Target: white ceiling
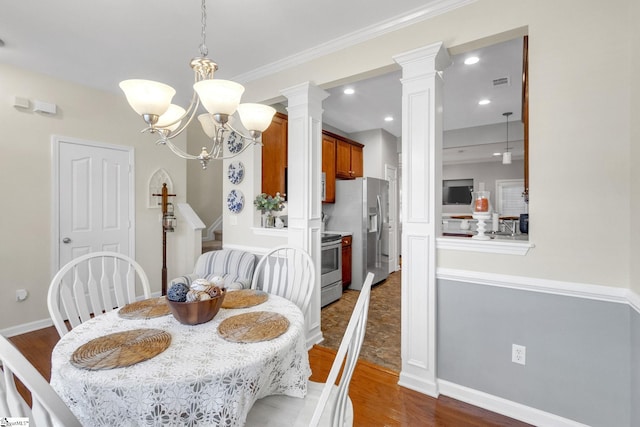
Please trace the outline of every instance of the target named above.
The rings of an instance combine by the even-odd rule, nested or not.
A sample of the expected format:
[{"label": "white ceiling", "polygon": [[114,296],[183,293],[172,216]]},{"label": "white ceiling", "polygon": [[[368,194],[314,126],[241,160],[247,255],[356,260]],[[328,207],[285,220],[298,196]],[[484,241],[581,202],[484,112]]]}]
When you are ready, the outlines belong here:
[{"label": "white ceiling", "polygon": [[[178,92],[173,101],[186,105],[190,99],[193,75],[188,63],[192,57],[198,56],[201,39],[201,5],[199,0],[24,0],[4,2],[0,18],[0,37],[5,43],[0,49],[0,62],[10,64],[95,88],[119,93],[118,81],[130,78],[143,78],[161,81],[174,87]],[[221,66],[216,77],[242,80],[258,70],[295,60],[296,56],[345,44],[351,39],[374,33],[376,28],[397,27],[427,18],[445,4],[463,4],[465,0],[407,0],[392,2],[385,0],[325,0],[321,2],[309,0],[208,0],[207,5],[207,44],[209,56]],[[460,66],[463,55],[452,57],[453,63],[445,72],[445,130],[503,122],[503,111],[514,111],[511,120],[519,120],[520,108],[521,42],[517,40],[476,52],[481,59],[475,66]],[[382,128],[397,136],[401,133],[401,99],[400,72],[353,83],[356,94],[349,96],[342,94],[343,87],[328,89],[331,95],[324,103],[324,121],[348,133]],[[491,79],[507,76],[511,79],[511,86],[492,89]],[[477,99],[488,96],[493,102],[487,107],[478,107]],[[389,124],[382,121],[387,114],[396,119]]]},{"label": "white ceiling", "polygon": [[[6,43],[0,50],[0,62],[16,65],[82,84],[119,93],[118,82],[128,78],[145,78],[164,82],[176,88],[179,98],[189,101],[193,76],[188,64],[190,59],[198,55],[201,41],[201,3],[197,0],[25,0],[3,2],[0,17],[0,38]],[[457,2],[461,0],[405,0],[392,2],[384,0],[297,0],[208,0],[207,5],[207,43],[210,58],[221,66],[217,77],[230,79],[314,48],[318,50],[330,41],[345,40],[352,34],[385,21],[392,25],[426,16],[438,3]]]},{"label": "white ceiling", "polygon": [[[505,123],[504,112],[511,111],[510,121],[519,121],[521,117],[522,63],[522,38],[505,42],[450,57],[453,63],[444,70],[444,131],[501,123]],[[398,137],[401,136],[401,72],[398,71],[365,80],[328,89],[330,96],[323,104],[324,109],[323,118],[329,124],[348,133],[381,128]],[[473,65],[465,65],[463,60],[469,56],[478,56],[480,61]],[[493,87],[493,80],[504,77],[509,78],[509,84]],[[344,95],[344,88],[353,88],[356,92],[352,95]],[[489,99],[491,103],[484,106],[477,105],[480,99]],[[386,115],[394,116],[394,121],[389,123],[383,121]]]}]

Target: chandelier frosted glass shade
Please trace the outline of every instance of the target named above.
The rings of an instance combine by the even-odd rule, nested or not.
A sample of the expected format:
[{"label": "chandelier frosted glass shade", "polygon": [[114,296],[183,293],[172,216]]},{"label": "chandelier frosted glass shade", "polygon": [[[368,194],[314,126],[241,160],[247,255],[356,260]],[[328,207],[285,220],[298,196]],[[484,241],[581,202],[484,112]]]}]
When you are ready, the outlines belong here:
[{"label": "chandelier frosted glass shade", "polygon": [[216,124],[212,116],[208,113],[204,113],[197,116],[198,119],[201,124],[202,128],[206,135],[210,138],[214,138],[216,135]]},{"label": "chandelier frosted glass shade", "polygon": [[181,124],[181,119],[186,115],[186,110],[183,108],[175,104],[170,104],[166,112],[160,116],[156,124],[156,127],[168,130],[172,132],[176,130]]},{"label": "chandelier frosted glass shade", "polygon": [[[239,104],[245,89],[241,84],[228,80],[214,79],[214,72],[218,69],[218,65],[207,57],[208,51],[206,44],[206,0],[201,0],[201,29],[202,41],[200,45],[200,56],[191,59],[190,65],[194,73],[193,95],[188,109],[170,103],[176,92],[173,88],[165,84],[148,80],[134,79],[122,81],[119,85],[133,110],[142,117],[148,127],[142,131],[159,135],[159,140],[155,143],[167,146],[172,152],[183,159],[198,160],[205,170],[210,160],[231,158],[240,154],[248,147],[261,143],[257,140],[270,124],[275,112],[272,107],[255,104]],[[200,109],[201,104],[209,113],[199,115],[198,119],[205,133],[211,140],[210,148],[203,147],[198,155],[189,154],[171,141],[184,132]],[[240,150],[233,151],[230,156],[224,157],[224,147],[225,135],[245,141],[251,144],[239,144]],[[247,132],[234,126],[234,115],[236,110]]]},{"label": "chandelier frosted glass shade", "polygon": [[162,83],[148,80],[136,79],[131,79],[120,82],[119,86],[123,91],[131,107],[140,115],[160,116],[164,114],[168,109],[172,99],[176,92],[172,87]]},{"label": "chandelier frosted glass shade", "polygon": [[244,89],[242,85],[232,81],[219,79],[211,79],[197,82],[192,86],[198,95],[202,104],[209,113],[216,115],[232,115],[236,110],[240,102]]},{"label": "chandelier frosted glass shade", "polygon": [[274,108],[266,105],[254,103],[243,103],[238,106],[237,110],[243,125],[247,130],[261,133],[268,128],[271,123],[276,111]]}]

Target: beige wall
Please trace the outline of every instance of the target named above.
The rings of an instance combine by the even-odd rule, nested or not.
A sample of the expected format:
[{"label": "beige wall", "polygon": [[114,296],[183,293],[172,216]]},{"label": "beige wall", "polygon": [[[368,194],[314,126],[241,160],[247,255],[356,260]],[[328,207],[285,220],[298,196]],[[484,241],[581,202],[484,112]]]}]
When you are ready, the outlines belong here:
[{"label": "beige wall", "polygon": [[[222,215],[222,204],[221,202],[223,195],[222,191],[223,179],[226,179],[227,173],[222,161],[211,161],[205,171],[197,160],[191,160],[187,162],[187,201],[205,224],[207,228]],[[190,154],[198,154],[202,147],[206,147],[210,151],[211,144],[199,124],[192,124],[187,130],[188,145]],[[206,237],[206,228],[203,232],[203,237]]]},{"label": "beige wall", "polygon": [[376,129],[354,133],[349,135],[350,138],[366,146],[363,151],[364,176],[380,178],[385,180],[385,165],[389,165],[397,168],[398,165],[397,138],[388,132],[382,129]]},{"label": "beige wall", "polygon": [[[637,148],[630,157],[631,129],[637,142],[639,127],[630,128],[631,105],[637,113],[638,102],[629,102],[630,87],[638,94],[638,83],[632,83],[630,66],[632,54],[629,38],[637,35],[631,24],[639,17],[636,5],[630,15],[631,0],[602,1],[500,0],[481,0],[435,18],[247,84],[247,96],[257,100],[277,99],[281,89],[309,80],[321,86],[376,70],[388,70],[394,67],[393,55],[440,41],[451,49],[518,28],[528,27],[530,59],[530,195],[530,238],[536,247],[525,257],[440,250],[438,254],[438,266],[620,287],[631,287],[631,259],[638,260],[638,243],[631,248],[631,235],[625,231],[632,225],[631,202],[638,204],[639,190],[631,184],[631,160],[638,157]],[[610,221],[616,224],[615,230],[599,225]],[[637,53],[633,53],[634,65],[638,71]]]},{"label": "beige wall", "polygon": [[[632,77],[629,91],[630,99],[631,136],[630,147],[631,177],[630,195],[631,209],[632,214],[630,224],[631,249],[630,254],[631,276],[631,287],[636,294],[640,294],[640,221],[638,214],[640,210],[640,170],[638,166],[640,162],[640,83],[637,78],[640,74],[640,26],[632,25],[630,38],[627,42],[632,53],[630,60]],[[631,2],[631,11],[630,16],[633,21],[637,23],[640,16],[640,2]]]},{"label": "beige wall", "polygon": [[[46,295],[50,280],[57,269],[51,265],[52,239],[51,136],[56,135],[115,145],[133,146],[135,155],[135,178],[136,258],[148,274],[153,291],[160,291],[162,250],[159,209],[147,209],[147,187],[150,176],[160,166],[171,175],[178,201],[186,201],[186,179],[185,164],[165,148],[156,146],[152,136],[139,133],[144,124],[129,107],[123,95],[101,92],[0,64],[0,122],[3,126],[0,142],[0,177],[4,219],[1,228],[2,242],[0,246],[0,285],[3,297],[0,301],[0,329],[37,321],[49,318],[46,303]],[[55,116],[46,116],[12,107],[13,96],[40,100],[57,104],[58,112]],[[18,287],[29,290],[29,299],[19,303],[15,301],[15,291]],[[172,265],[170,260],[168,267],[171,276]],[[172,247],[169,238],[169,253]]]}]

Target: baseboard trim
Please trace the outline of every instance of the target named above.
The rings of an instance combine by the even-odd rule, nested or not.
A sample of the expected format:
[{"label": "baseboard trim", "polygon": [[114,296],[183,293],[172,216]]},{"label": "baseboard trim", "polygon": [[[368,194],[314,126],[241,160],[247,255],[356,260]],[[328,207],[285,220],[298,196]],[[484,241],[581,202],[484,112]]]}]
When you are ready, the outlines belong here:
[{"label": "baseboard trim", "polygon": [[0,334],[6,337],[10,337],[27,333],[53,326],[53,321],[49,318],[18,325],[1,330]]},{"label": "baseboard trim", "polygon": [[568,427],[588,427],[587,425],[524,405],[483,392],[459,385],[445,380],[438,380],[438,384],[440,393],[450,397],[487,410],[531,424],[541,426]]},{"label": "baseboard trim", "polygon": [[398,385],[418,392],[432,397],[437,398],[439,393],[438,384],[424,379],[418,376],[407,373],[406,370],[402,370],[399,375]]}]

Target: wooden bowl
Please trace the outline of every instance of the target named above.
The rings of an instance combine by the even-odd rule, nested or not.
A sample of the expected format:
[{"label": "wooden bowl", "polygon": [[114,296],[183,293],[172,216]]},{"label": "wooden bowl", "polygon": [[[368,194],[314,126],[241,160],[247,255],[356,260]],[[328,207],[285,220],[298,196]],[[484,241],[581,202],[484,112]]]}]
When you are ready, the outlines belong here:
[{"label": "wooden bowl", "polygon": [[167,303],[172,314],[180,323],[190,325],[195,325],[208,322],[213,319],[221,307],[226,293],[226,289],[222,289],[220,295],[208,300],[191,302],[178,302],[167,299]]}]

